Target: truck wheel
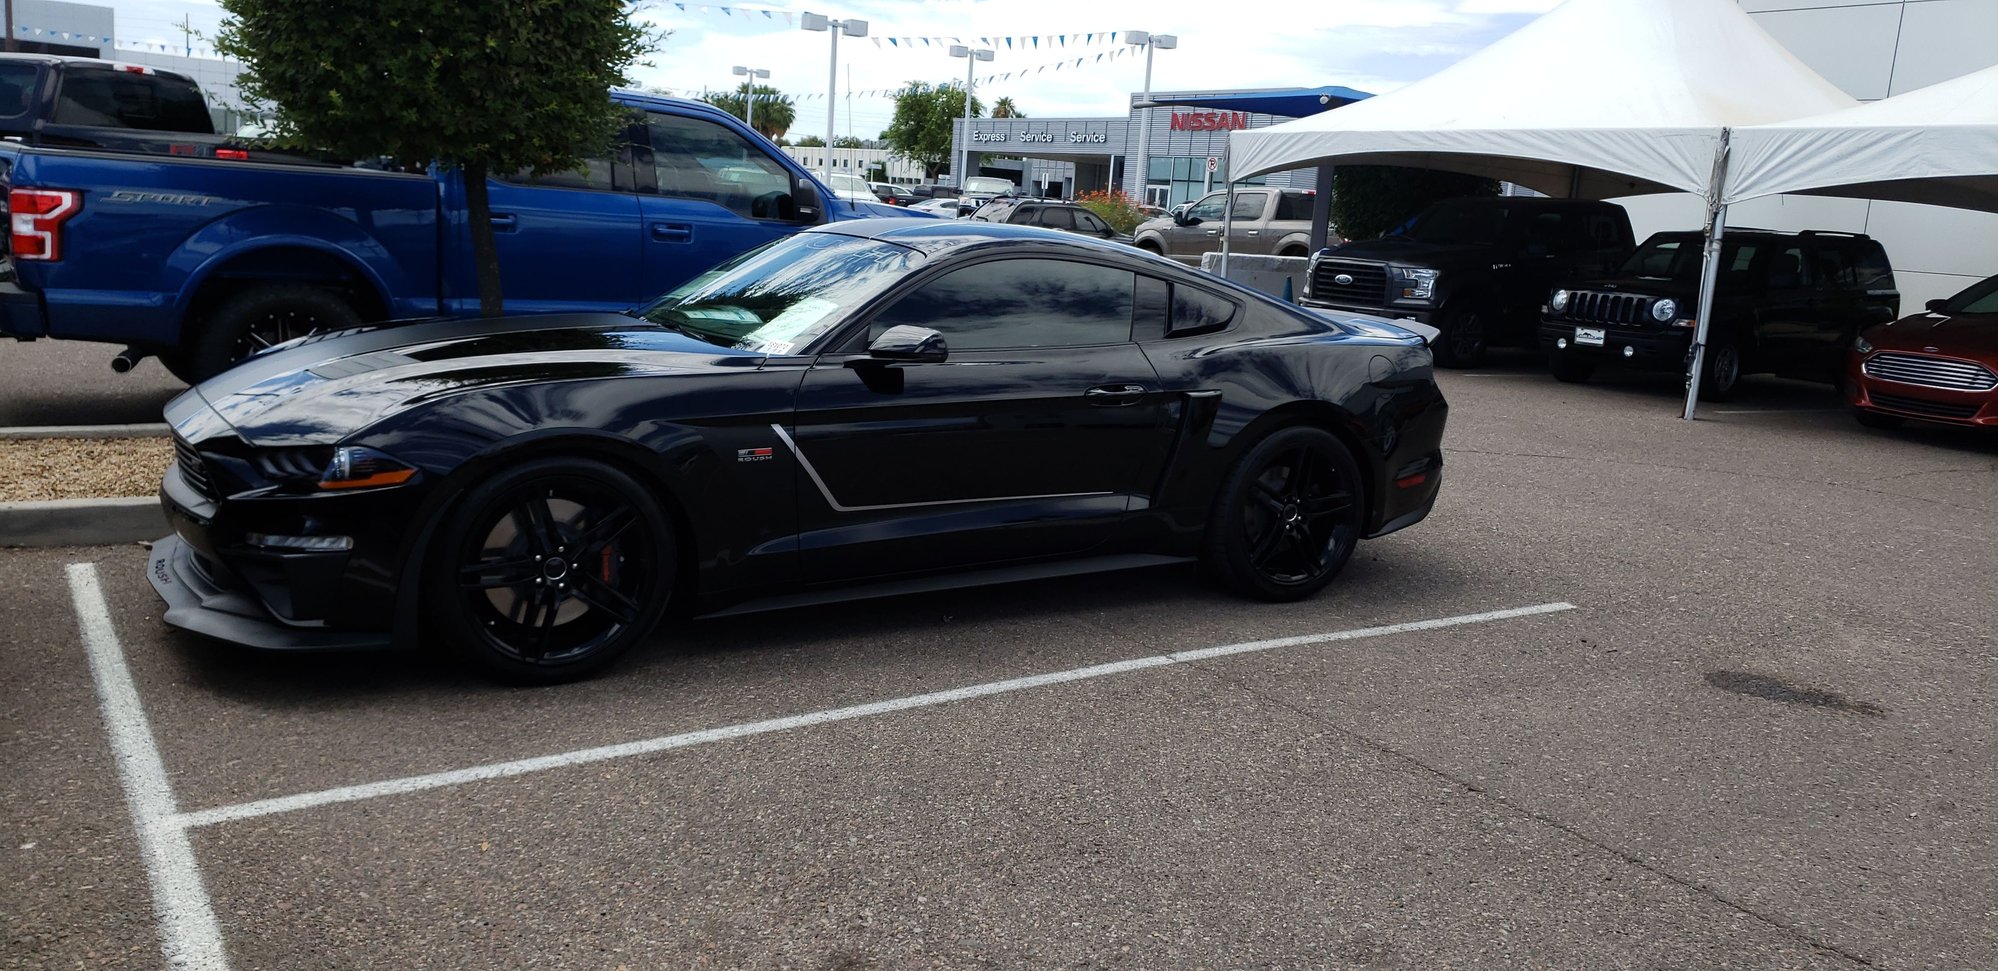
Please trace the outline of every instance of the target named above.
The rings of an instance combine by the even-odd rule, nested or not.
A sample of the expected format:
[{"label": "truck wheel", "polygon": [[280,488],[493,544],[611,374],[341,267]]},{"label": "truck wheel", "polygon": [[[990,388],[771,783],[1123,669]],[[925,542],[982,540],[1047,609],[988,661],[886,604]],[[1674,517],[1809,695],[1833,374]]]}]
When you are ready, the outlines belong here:
[{"label": "truck wheel", "polygon": [[1552,376],[1563,383],[1587,383],[1596,368],[1596,362],[1557,350],[1550,352],[1548,359],[1549,370]]},{"label": "truck wheel", "polygon": [[1742,370],[1742,362],[1738,345],[1730,338],[1718,337],[1711,340],[1707,346],[1703,360],[1699,396],[1701,400],[1719,402],[1731,399],[1738,388]]},{"label": "truck wheel", "polygon": [[1448,306],[1435,319],[1434,324],[1441,333],[1432,343],[1436,365],[1447,368],[1474,368],[1483,362],[1487,347],[1487,330],[1493,321],[1493,311],[1479,303],[1463,302]]},{"label": "truck wheel", "polygon": [[270,284],[251,287],[226,298],[200,321],[194,322],[195,332],[180,352],[162,356],[162,360],[176,375],[191,384],[208,379],[258,351],[301,336],[355,327],[363,322],[358,312],[338,295],[322,289],[296,284]]}]

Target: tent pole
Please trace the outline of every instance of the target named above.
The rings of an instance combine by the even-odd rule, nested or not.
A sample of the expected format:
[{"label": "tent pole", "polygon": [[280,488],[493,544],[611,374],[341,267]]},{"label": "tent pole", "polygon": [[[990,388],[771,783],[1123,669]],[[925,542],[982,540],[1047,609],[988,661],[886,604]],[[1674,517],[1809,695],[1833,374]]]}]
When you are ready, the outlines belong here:
[{"label": "tent pole", "polygon": [[1728,161],[1731,130],[1723,127],[1707,199],[1707,224],[1703,250],[1701,279],[1686,388],[1686,398],[1682,417],[1686,420],[1695,420],[1707,341],[1709,333],[1728,208],[1722,197]]},{"label": "tent pole", "polygon": [[1315,254],[1328,246],[1330,234],[1330,211],[1334,177],[1334,166],[1322,163],[1317,169],[1316,195],[1314,199],[1311,234],[1309,244],[1310,253]]},{"label": "tent pole", "polygon": [[1230,161],[1231,146],[1224,148],[1223,163],[1228,166],[1227,177],[1225,184],[1226,192],[1222,232],[1222,242],[1220,267],[1222,279],[1228,279],[1234,192],[1235,188],[1232,165],[1228,165]]}]

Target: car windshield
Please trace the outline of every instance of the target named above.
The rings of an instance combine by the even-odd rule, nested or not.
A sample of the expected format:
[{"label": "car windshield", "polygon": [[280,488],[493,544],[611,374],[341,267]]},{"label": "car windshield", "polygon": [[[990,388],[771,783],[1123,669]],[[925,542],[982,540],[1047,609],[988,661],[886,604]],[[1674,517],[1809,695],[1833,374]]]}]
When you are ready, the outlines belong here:
[{"label": "car windshield", "polygon": [[1945,304],[1942,312],[1952,314],[1998,314],[1998,276],[1992,276],[1950,298]]},{"label": "car windshield", "polygon": [[923,261],[914,250],[881,242],[826,233],[803,233],[781,239],[737,257],[689,281],[639,313],[644,319],[719,345],[769,354],[789,354],[810,343],[838,324],[850,310],[891,285]]},{"label": "car windshield", "polygon": [[990,193],[996,194],[1010,191],[1016,188],[1014,184],[1004,179],[985,177],[973,177],[966,180],[965,192],[970,193],[977,193],[981,194]]},{"label": "car windshield", "polygon": [[1696,238],[1654,236],[1641,245],[1626,261],[1621,269],[1623,275],[1654,279],[1689,281],[1698,277],[1702,256],[1702,248]]},{"label": "car windshield", "polygon": [[1432,207],[1420,215],[1406,228],[1392,234],[1426,243],[1442,245],[1491,245],[1502,241],[1510,212],[1509,208],[1493,205],[1459,205],[1441,204]]}]

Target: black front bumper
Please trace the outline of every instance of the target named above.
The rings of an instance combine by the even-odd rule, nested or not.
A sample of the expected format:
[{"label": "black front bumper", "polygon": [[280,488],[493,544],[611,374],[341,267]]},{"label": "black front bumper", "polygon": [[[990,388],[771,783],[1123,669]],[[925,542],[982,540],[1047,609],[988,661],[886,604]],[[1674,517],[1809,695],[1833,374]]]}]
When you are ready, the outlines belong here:
[{"label": "black front bumper", "polygon": [[[1693,332],[1686,328],[1646,329],[1543,319],[1538,330],[1538,345],[1549,354],[1584,359],[1599,363],[1616,363],[1639,369],[1680,372],[1685,369]],[[1591,328],[1604,331],[1603,345],[1576,343],[1577,328]]]},{"label": "black front bumper", "polygon": [[162,619],[170,626],[227,642],[261,649],[294,651],[383,649],[391,645],[388,633],[345,631],[316,627],[296,627],[282,623],[245,587],[216,562],[200,556],[177,536],[168,536],[154,543],[147,575],[154,589],[168,607]]}]

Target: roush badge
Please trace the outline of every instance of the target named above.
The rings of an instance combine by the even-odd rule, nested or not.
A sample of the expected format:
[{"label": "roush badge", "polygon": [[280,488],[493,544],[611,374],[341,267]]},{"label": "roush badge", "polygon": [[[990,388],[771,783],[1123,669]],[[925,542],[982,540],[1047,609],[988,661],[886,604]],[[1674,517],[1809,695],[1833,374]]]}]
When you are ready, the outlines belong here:
[{"label": "roush badge", "polygon": [[774,449],[770,447],[739,449],[737,453],[739,462],[743,463],[768,461],[774,458]]}]

